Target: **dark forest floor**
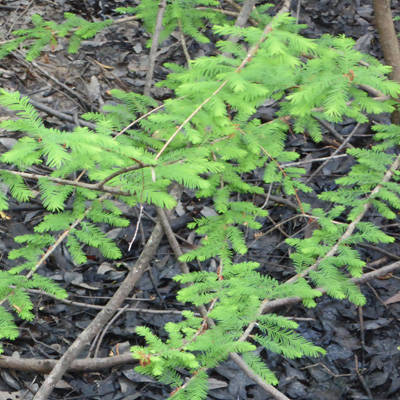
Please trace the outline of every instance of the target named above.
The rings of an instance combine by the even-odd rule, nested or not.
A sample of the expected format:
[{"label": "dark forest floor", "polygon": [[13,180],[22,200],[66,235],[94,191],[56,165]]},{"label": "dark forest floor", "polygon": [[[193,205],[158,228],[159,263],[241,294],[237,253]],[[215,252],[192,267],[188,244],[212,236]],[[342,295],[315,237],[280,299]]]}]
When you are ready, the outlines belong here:
[{"label": "dark forest floor", "polygon": [[[367,305],[359,309],[349,302],[322,297],[315,309],[306,309],[301,304],[280,309],[278,313],[298,319],[300,333],[329,352],[324,358],[289,360],[261,349],[261,354],[280,381],[278,389],[290,398],[320,400],[370,399],[366,392],[367,387],[375,400],[400,399],[400,352],[396,349],[400,344],[400,301],[386,306],[384,302],[400,290],[399,275],[370,282],[361,288],[367,299]],[[17,90],[35,100],[73,117],[89,110],[97,110],[112,100],[106,91],[115,88],[142,93],[148,62],[147,35],[138,20],[114,25],[98,34],[96,38],[87,42],[76,55],[67,54],[64,42],[35,61],[36,65],[77,93],[79,98],[73,96],[31,64],[16,56],[0,60],[0,86],[10,90]],[[18,355],[22,358],[57,359],[96,315],[97,310],[88,308],[84,304],[103,305],[112,295],[143,248],[143,238],[140,234],[132,250],[128,253],[128,244],[134,233],[137,211],[129,208],[122,210],[133,221],[129,228],[112,230],[111,235],[120,245],[125,257],[118,262],[107,261],[95,250],[89,252],[89,263],[76,266],[61,246],[39,272],[51,277],[68,290],[71,300],[81,304],[72,306],[35,294],[36,319],[30,323],[20,321],[21,335],[16,341],[4,343],[5,356]],[[129,306],[137,311],[126,311],[109,327],[99,346],[98,357],[125,353],[136,343],[135,326],[146,325],[162,336],[165,322],[179,320],[183,306],[174,299],[179,286],[170,278],[181,272],[165,238],[151,266],[132,293]],[[382,58],[374,23],[371,1],[321,0],[305,0],[298,9],[297,1],[292,1],[292,14],[309,27],[302,33],[313,38],[327,33],[333,35],[344,34],[354,39],[358,50]],[[137,374],[132,364],[98,372],[68,372],[52,394],[52,399],[166,399],[170,390],[147,377]],[[0,2],[0,40],[6,40],[10,31],[28,27],[32,14],[39,14],[48,20],[62,21],[63,12],[72,12],[87,18],[117,17],[112,9],[137,3],[133,1],[6,0]],[[284,235],[291,236],[303,228],[300,221],[292,220],[278,229],[257,238],[248,233],[250,252],[243,258],[260,262],[263,271],[277,278],[287,276],[291,270]],[[209,399],[233,400],[242,399],[271,399],[232,362],[228,361],[211,372]],[[16,246],[12,237],[31,232],[45,212],[40,203],[20,204],[14,203],[0,223],[1,269],[14,265],[7,258],[7,253]],[[35,373],[0,369],[0,399],[30,399],[34,396],[26,387],[36,391],[43,378]],[[175,232],[186,239],[188,248],[199,241],[185,226],[195,216],[215,213],[210,201],[199,201],[186,189],[176,211]],[[316,191],[329,190],[337,177],[349,170],[353,161],[349,158],[336,158],[328,163],[311,182]],[[302,160],[326,157],[332,153],[332,142],[316,144],[306,137],[293,135],[288,141],[288,147],[302,154]],[[166,62],[183,64],[185,59],[177,37],[163,41],[155,72],[156,80],[164,79],[168,71],[162,66]],[[276,201],[266,205],[271,217],[264,222],[263,231],[268,231],[277,223],[294,215],[293,207]],[[381,248],[393,254],[383,255],[380,251],[363,248],[363,256],[376,266],[384,265],[400,255],[399,241]],[[215,44],[201,44],[188,40],[191,58],[215,54]],[[73,123],[42,113],[48,125],[67,130],[73,128]],[[372,133],[368,126],[351,140],[354,145],[370,145]],[[155,211],[149,206],[142,223],[145,238],[154,225]],[[7,150],[15,143],[15,137],[0,131],[0,152]],[[351,120],[334,127],[344,138],[356,126]],[[390,234],[399,238],[399,220],[394,220],[386,228]],[[157,88],[151,92],[158,101],[169,96],[168,90]],[[318,201],[315,194],[302,196],[301,200],[317,207]],[[400,1],[392,1],[393,15],[400,15]],[[261,107],[258,117],[267,119],[270,109]],[[310,175],[319,164],[311,163],[305,166]],[[214,268],[212,261],[192,268]],[[0,119],[7,118],[8,112],[0,107]],[[379,122],[387,123],[390,116],[379,116]],[[93,356],[94,347],[80,357]],[[265,199],[254,199],[261,205]],[[261,179],[256,174],[248,179]],[[225,10],[230,7],[221,2]]]}]

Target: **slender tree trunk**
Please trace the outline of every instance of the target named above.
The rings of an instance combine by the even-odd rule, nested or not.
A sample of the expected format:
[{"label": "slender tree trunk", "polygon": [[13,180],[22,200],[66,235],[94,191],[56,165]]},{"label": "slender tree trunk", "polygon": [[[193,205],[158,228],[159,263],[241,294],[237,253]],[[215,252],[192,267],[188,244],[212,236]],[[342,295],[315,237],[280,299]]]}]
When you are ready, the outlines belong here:
[{"label": "slender tree trunk", "polygon": [[[372,0],[375,17],[375,25],[379,35],[379,39],[386,64],[392,66],[393,70],[389,76],[389,78],[400,83],[400,50],[398,37],[395,31],[392,13],[390,6],[390,0]],[[392,115],[392,123],[400,124],[400,115],[399,111],[395,111]],[[396,100],[400,101],[400,97]]]}]

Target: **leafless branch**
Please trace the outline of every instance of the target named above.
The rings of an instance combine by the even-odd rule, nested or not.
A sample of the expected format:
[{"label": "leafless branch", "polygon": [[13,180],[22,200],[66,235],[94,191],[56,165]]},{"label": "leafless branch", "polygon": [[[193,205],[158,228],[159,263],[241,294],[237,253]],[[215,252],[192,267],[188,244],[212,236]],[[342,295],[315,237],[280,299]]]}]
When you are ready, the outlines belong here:
[{"label": "leafless branch", "polygon": [[167,0],[160,0],[155,29],[152,39],[152,42],[149,57],[149,67],[148,71],[146,75],[146,79],[144,89],[144,93],[146,96],[150,96],[150,90],[152,83],[156,58],[157,54],[158,45],[160,34],[163,28],[162,23],[166,7]]},{"label": "leafless branch", "polygon": [[[120,366],[137,364],[137,360],[133,359],[132,355],[130,353],[104,358],[91,358],[79,359],[72,362],[68,369],[70,371],[98,371],[104,369]],[[17,358],[8,356],[0,355],[0,368],[4,368],[16,370],[47,374],[52,370],[59,360],[47,359],[35,359]]]},{"label": "leafless branch", "polygon": [[128,274],[124,281],[104,308],[97,315],[89,325],[78,337],[56,364],[34,397],[34,400],[47,400],[58,381],[62,378],[63,374],[69,369],[73,361],[77,358],[84,348],[94,337],[97,333],[113,316],[120,307],[135,285],[142,275],[156,251],[163,235],[163,229],[159,222],[155,227],[139,258]]}]

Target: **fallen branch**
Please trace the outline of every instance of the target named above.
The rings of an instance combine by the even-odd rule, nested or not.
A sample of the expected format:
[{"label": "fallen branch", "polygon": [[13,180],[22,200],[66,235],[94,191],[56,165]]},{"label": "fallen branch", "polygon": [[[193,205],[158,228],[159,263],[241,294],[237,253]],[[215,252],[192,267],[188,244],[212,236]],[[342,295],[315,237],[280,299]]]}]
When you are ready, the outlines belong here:
[{"label": "fallen branch", "polygon": [[[89,358],[74,360],[68,368],[69,371],[96,371],[125,365],[138,364],[137,360],[133,359],[131,353],[111,357],[99,358]],[[26,359],[0,355],[0,368],[3,368],[15,370],[47,374],[53,369],[59,360],[49,359]]]},{"label": "fallen branch", "polygon": [[154,70],[159,42],[160,35],[163,29],[163,24],[162,26],[163,19],[167,4],[167,0],[160,0],[157,17],[156,23],[153,36],[151,46],[149,57],[149,65],[146,77],[144,89],[144,95],[150,96],[150,91],[152,84]]},{"label": "fallen branch", "polygon": [[34,397],[34,400],[44,400],[48,399],[56,384],[70,367],[72,363],[79,355],[85,347],[95,336],[100,329],[110,320],[126,298],[128,297],[133,288],[141,277],[155,253],[163,236],[163,230],[161,224],[157,223],[139,258],[128,274],[124,281],[104,308],[97,315],[89,325],[77,338],[54,367],[43,383]]},{"label": "fallen branch", "polygon": [[241,357],[236,353],[230,353],[230,357],[246,375],[257,383],[261,388],[272,396],[277,400],[291,400],[277,389],[273,386],[263,381],[261,377],[256,374],[252,371]]},{"label": "fallen branch", "polygon": [[[73,361],[68,368],[68,371],[95,371],[125,365],[136,364],[137,362],[130,353],[117,356],[105,358],[86,358]],[[44,373],[49,373],[59,360],[35,359],[30,359],[16,358],[9,356],[0,355],[0,368],[11,369],[21,371]],[[359,278],[353,278],[352,281],[357,284],[362,284],[393,272],[400,269],[400,261],[388,265],[379,269],[364,274]],[[289,298],[273,300],[266,304],[261,313],[270,312],[284,306],[292,305],[301,302],[301,297],[291,297]],[[325,289],[318,289],[322,294],[326,294]]]},{"label": "fallen branch", "polygon": [[[400,269],[400,261],[398,261],[389,265],[365,274],[358,278],[352,278],[351,281],[356,284],[362,284],[393,272],[398,269]],[[273,300],[265,304],[261,310],[261,314],[264,314],[283,306],[295,304],[300,302],[303,300],[299,297],[289,297],[289,298]],[[322,294],[326,294],[326,289],[318,288],[316,290],[320,291]]]},{"label": "fallen branch", "polygon": [[29,103],[31,103],[35,108],[48,114],[56,117],[61,120],[64,120],[71,123],[76,124],[77,120],[79,123],[79,125],[84,126],[90,128],[88,129],[96,130],[96,125],[90,122],[80,119],[75,118],[73,115],[69,115],[57,110],[50,107],[40,102],[29,99]]},{"label": "fallen branch", "polygon": [[[49,297],[61,302],[62,303],[77,307],[89,309],[102,310],[106,305],[97,305],[93,304],[74,301],[66,299],[58,299],[56,296],[41,290],[29,289],[28,292],[31,293]],[[121,306],[117,311],[123,310],[126,312],[139,312],[151,314],[163,314],[182,315],[182,311],[174,310],[162,310],[146,308],[130,307],[126,308]]]},{"label": "fallen branch", "polygon": [[[256,3],[257,3],[257,0],[246,0],[241,8],[238,16],[235,22],[235,26],[238,27],[244,27],[250,17],[250,15],[254,8]],[[231,36],[227,39],[233,43],[237,43],[238,42],[240,38],[238,36],[230,35]]]}]

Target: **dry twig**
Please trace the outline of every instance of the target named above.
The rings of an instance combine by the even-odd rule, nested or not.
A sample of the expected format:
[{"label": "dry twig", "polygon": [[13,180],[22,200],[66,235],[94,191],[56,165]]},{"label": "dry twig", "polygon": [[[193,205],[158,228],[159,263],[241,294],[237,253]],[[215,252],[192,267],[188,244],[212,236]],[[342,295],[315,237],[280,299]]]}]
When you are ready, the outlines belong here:
[{"label": "dry twig", "polygon": [[163,235],[163,229],[159,222],[155,227],[139,258],[128,274],[124,281],[104,308],[97,315],[87,328],[82,332],[57,363],[49,374],[36,394],[33,400],[47,400],[54,387],[64,374],[70,367],[73,361],[77,358],[84,348],[95,336],[100,329],[110,320],[126,298],[142,275],[156,252]]},{"label": "dry twig", "polygon": [[158,45],[160,34],[163,28],[162,22],[166,7],[166,0],[160,0],[155,29],[152,39],[152,42],[149,57],[149,67],[148,71],[146,75],[146,79],[144,89],[144,93],[146,96],[150,96],[150,90],[152,82],[154,71],[155,64],[157,53]]}]

